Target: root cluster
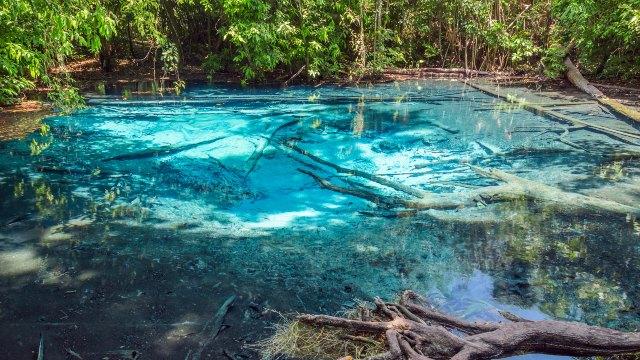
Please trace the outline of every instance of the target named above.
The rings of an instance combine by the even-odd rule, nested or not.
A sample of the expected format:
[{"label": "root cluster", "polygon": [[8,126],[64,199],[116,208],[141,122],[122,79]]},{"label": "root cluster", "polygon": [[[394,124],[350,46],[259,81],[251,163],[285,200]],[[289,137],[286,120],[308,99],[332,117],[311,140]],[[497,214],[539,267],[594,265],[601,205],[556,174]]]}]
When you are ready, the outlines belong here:
[{"label": "root cluster", "polygon": [[[323,315],[298,315],[295,321],[284,327],[268,342],[266,356],[283,355],[312,358],[366,359],[371,360],[488,359],[531,353],[573,356],[607,356],[640,351],[640,333],[629,333],[572,322],[548,320],[530,321],[506,312],[501,313],[505,320],[501,322],[471,322],[440,312],[429,305],[425,299],[411,291],[405,291],[397,303],[387,303],[375,298],[375,308],[360,307],[348,317],[339,317]],[[361,346],[345,346],[359,342]]]}]

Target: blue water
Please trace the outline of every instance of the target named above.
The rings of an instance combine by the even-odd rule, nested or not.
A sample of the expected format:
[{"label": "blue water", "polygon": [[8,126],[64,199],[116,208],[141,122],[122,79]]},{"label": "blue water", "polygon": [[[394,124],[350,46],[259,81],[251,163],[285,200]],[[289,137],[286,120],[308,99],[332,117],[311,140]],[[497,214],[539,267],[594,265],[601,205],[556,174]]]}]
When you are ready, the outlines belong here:
[{"label": "blue water", "polygon": [[[323,159],[385,177],[430,192],[455,194],[496,183],[476,175],[466,164],[497,168],[573,191],[600,191],[630,205],[637,204],[635,162],[627,161],[619,174],[602,153],[626,148],[607,136],[586,131],[573,132],[571,141],[583,150],[558,141],[558,124],[454,82],[421,81],[358,87],[293,87],[285,89],[193,86],[180,96],[122,98],[117,94],[90,97],[88,108],[69,115],[47,117],[40,129],[27,137],[0,143],[0,356],[13,359],[32,358],[42,333],[49,360],[67,358],[71,351],[86,358],[182,358],[197,345],[199,330],[229,295],[239,296],[225,323],[229,325],[205,352],[220,359],[224,350],[259,359],[250,344],[269,335],[281,315],[297,312],[334,313],[352,307],[356,299],[389,298],[408,288],[422,293],[443,309],[469,319],[499,320],[501,308],[531,319],[560,318],[625,329],[637,327],[638,272],[640,265],[638,222],[623,216],[589,212],[569,213],[555,207],[521,201],[397,218],[369,201],[323,188],[300,169],[311,170],[342,186],[366,186],[386,195],[399,195],[393,190],[333,171],[281,145],[287,140]],[[621,127],[629,127],[597,107],[587,105],[571,111]]]}]

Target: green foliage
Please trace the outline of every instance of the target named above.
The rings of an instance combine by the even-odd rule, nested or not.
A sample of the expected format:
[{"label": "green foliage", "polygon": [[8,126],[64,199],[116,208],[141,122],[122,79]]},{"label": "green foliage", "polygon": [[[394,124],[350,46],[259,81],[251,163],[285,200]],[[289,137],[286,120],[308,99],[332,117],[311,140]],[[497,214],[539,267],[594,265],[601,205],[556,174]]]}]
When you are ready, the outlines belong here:
[{"label": "green foliage", "polygon": [[84,98],[79,93],[78,89],[70,85],[62,84],[58,82],[54,82],[52,85],[52,91],[48,95],[48,99],[53,103],[54,107],[63,113],[68,113],[74,110],[82,108],[85,106]]},{"label": "green foliage", "polygon": [[54,80],[48,73],[52,67],[64,65],[66,59],[75,54],[80,48],[93,54],[100,50],[101,39],[111,37],[115,32],[115,22],[109,15],[105,7],[99,1],[67,0],[13,0],[0,2],[0,103],[12,103],[22,91],[35,87],[36,82],[41,81],[46,85],[51,85]]},{"label": "green foliage", "polygon": [[543,0],[534,2],[521,0],[345,0],[179,0],[171,1],[149,0],[14,0],[0,2],[0,104],[15,102],[24,91],[41,85],[68,92],[52,96],[61,103],[74,104],[74,95],[69,86],[53,86],[69,58],[98,54],[126,58],[144,58],[161,68],[163,76],[174,76],[180,81],[179,71],[184,62],[201,65],[210,77],[224,70],[238,74],[247,82],[260,81],[268,77],[283,80],[297,73],[306,80],[344,75],[355,77],[377,73],[389,67],[437,66],[490,70],[544,71],[549,77],[563,74],[562,58],[567,44],[572,40],[581,65],[596,74],[616,76],[634,76],[640,69],[640,0]]},{"label": "green foliage", "polygon": [[630,73],[635,75],[640,69],[640,59],[637,55],[640,50],[640,0],[554,0],[553,9],[559,30],[559,35],[567,41],[571,39],[575,41],[581,62],[596,73],[604,72],[608,69],[610,74],[618,76],[624,76]]}]

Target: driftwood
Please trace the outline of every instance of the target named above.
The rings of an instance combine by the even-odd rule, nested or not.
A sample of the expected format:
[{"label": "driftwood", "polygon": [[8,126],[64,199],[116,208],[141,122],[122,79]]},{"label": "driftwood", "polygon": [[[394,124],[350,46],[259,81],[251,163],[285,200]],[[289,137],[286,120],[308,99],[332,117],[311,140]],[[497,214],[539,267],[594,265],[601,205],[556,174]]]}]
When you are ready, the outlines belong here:
[{"label": "driftwood", "polygon": [[635,122],[640,123],[640,112],[624,105],[614,99],[610,98],[605,95],[597,88],[582,76],[580,72],[574,65],[568,55],[565,59],[564,63],[567,68],[566,76],[573,85],[582,91],[588,94],[601,104],[612,110],[616,113]]},{"label": "driftwood", "polygon": [[386,351],[368,358],[368,360],[417,360],[446,359],[463,360],[503,358],[508,356],[532,353],[573,356],[606,356],[631,353],[640,351],[640,333],[629,333],[573,322],[549,320],[530,321],[506,312],[501,312],[506,321],[500,322],[472,322],[463,320],[438,311],[429,305],[422,297],[408,290],[401,297],[398,303],[387,303],[375,298],[375,309],[360,309],[358,317],[346,318],[323,315],[299,315],[296,320],[313,327],[320,328],[332,328],[347,332],[353,336],[366,337],[373,339],[383,339]]},{"label": "driftwood", "polygon": [[507,102],[519,105],[524,109],[539,115],[547,117],[548,119],[563,123],[585,128],[595,132],[602,133],[610,137],[621,141],[625,143],[630,143],[636,145],[640,145],[631,141],[628,139],[640,140],[640,133],[634,133],[613,129],[605,126],[594,124],[580,120],[574,117],[560,113],[556,111],[548,109],[542,106],[519,101],[490,88],[469,81],[465,81],[466,84],[476,89]]},{"label": "driftwood", "polygon": [[443,74],[465,76],[467,77],[472,76],[490,76],[499,75],[500,73],[467,69],[463,68],[418,68],[416,69],[385,69],[382,73],[390,74],[419,76],[431,74]]},{"label": "driftwood", "polygon": [[335,183],[313,171],[305,169],[297,169],[301,172],[311,177],[321,186],[332,191],[361,198],[390,209],[402,209],[425,210],[431,209],[442,210],[457,209],[465,207],[472,207],[489,203],[525,199],[554,204],[564,209],[587,211],[602,211],[616,214],[640,216],[640,208],[631,206],[600,198],[562,190],[558,188],[535,181],[526,179],[497,169],[485,169],[475,166],[469,165],[470,169],[480,176],[501,182],[501,185],[482,187],[463,192],[436,194],[409,186],[359,170],[349,169],[323,159],[289,142],[286,146],[319,164],[333,168],[338,172],[368,180],[395,190],[403,194],[412,196],[409,198],[388,194],[383,194],[377,191],[373,187],[359,186],[343,186]]}]

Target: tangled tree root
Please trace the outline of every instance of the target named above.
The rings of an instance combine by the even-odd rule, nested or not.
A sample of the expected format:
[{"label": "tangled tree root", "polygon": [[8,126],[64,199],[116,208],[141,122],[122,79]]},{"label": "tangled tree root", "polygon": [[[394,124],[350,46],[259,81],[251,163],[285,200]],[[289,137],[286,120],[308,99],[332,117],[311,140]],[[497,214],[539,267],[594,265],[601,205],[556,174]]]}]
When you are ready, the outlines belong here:
[{"label": "tangled tree root", "polygon": [[[498,323],[488,322],[469,322],[437,311],[415,292],[406,291],[397,303],[387,303],[375,298],[375,309],[360,307],[349,317],[338,317],[323,315],[299,315],[293,325],[299,327],[305,324],[316,331],[310,333],[308,327],[293,340],[285,341],[278,334],[269,341],[277,346],[269,348],[272,352],[265,354],[272,356],[276,353],[312,358],[334,358],[348,359],[357,358],[371,360],[405,360],[452,359],[456,360],[489,359],[529,353],[574,356],[605,356],[640,352],[640,333],[628,333],[579,323],[553,320],[533,321],[526,320],[509,313],[501,313],[507,321]],[[367,348],[367,352],[349,353],[350,347],[335,346],[336,334],[346,341],[359,341],[372,344],[383,344],[383,350],[376,354],[368,355],[375,347]],[[304,353],[303,348],[291,345],[304,343],[305,337],[314,337],[313,353]],[[322,337],[317,334],[332,332],[329,344],[322,344]],[[329,349],[326,354],[319,354],[318,350],[323,348]]]}]

